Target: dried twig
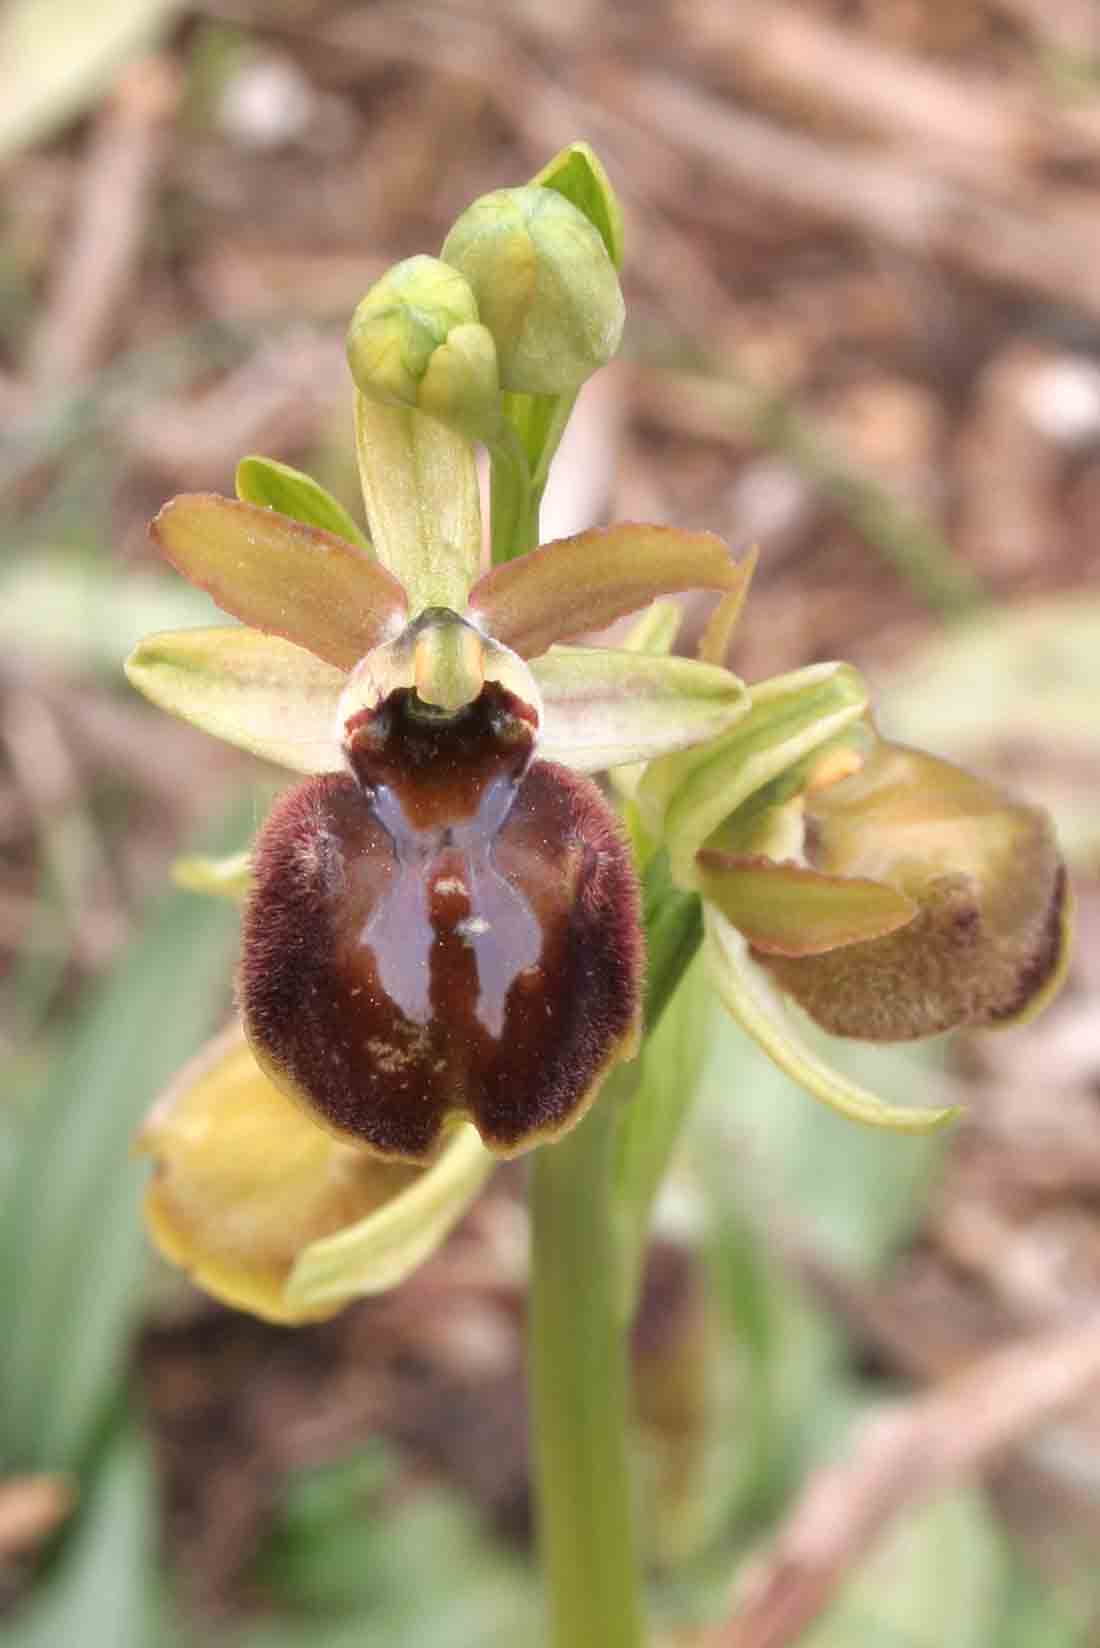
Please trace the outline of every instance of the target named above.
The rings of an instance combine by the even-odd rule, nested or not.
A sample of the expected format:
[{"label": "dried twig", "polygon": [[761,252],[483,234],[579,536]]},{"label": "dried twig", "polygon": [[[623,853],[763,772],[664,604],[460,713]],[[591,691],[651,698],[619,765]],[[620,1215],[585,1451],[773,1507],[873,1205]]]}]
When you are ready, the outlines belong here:
[{"label": "dried twig", "polygon": [[717,179],[776,208],[866,236],[872,241],[926,261],[931,258],[983,280],[1063,303],[1094,319],[1100,316],[1100,290],[1092,273],[1100,261],[1100,230],[1092,201],[1085,191],[1037,194],[1018,206],[924,170],[909,157],[903,162],[851,144],[825,145],[815,138],[729,106],[668,75],[624,73],[603,83],[608,97],[619,111],[644,110],[647,125],[665,131],[672,146],[706,165]]},{"label": "dried twig", "polygon": [[57,278],[31,351],[30,373],[40,385],[66,383],[93,367],[117,321],[138,265],[144,241],[150,200],[156,184],[167,128],[178,102],[181,82],[167,59],[154,58],[137,65],[126,74],[96,126],[78,185],[77,213],[66,255],[59,260]]},{"label": "dried twig", "polygon": [[894,1517],[948,1489],[963,1475],[989,1463],[1006,1448],[1026,1438],[1071,1403],[1092,1392],[1100,1382],[1100,1319],[1082,1328],[1044,1335],[990,1354],[931,1393],[879,1413],[867,1423],[844,1461],[816,1474],[773,1543],[761,1553],[746,1574],[735,1613],[710,1638],[706,1648],[785,1648],[815,1619]]},{"label": "dried twig", "polygon": [[0,719],[0,734],[30,811],[39,828],[45,855],[62,895],[76,959],[93,971],[110,959],[124,938],[129,928],[114,873],[98,832],[85,807],[83,785],[57,721],[42,698],[27,690],[10,693]]},{"label": "dried twig", "polygon": [[647,374],[644,402],[649,417],[674,420],[675,426],[712,439],[727,437],[732,429],[748,429],[761,444],[786,456],[797,469],[832,500],[923,600],[946,616],[967,616],[982,600],[981,586],[956,557],[933,523],[913,510],[831,448],[819,431],[785,398],[728,373],[720,379],[664,371]]},{"label": "dried twig", "polygon": [[1028,169],[1041,160],[1100,159],[1100,154],[1055,104],[1037,102],[1016,88],[946,68],[899,51],[794,4],[758,3],[731,8],[717,3],[682,7],[686,43],[700,54],[712,79],[717,69],[742,96],[746,88],[777,109],[820,118],[860,135],[918,151],[921,166],[980,187],[1019,190]]}]

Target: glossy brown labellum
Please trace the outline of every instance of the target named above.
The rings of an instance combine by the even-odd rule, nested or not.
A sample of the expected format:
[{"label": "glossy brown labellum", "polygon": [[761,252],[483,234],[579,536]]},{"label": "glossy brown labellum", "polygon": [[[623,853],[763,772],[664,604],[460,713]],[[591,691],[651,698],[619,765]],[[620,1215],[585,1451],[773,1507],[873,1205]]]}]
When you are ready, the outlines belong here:
[{"label": "glossy brown labellum", "polygon": [[348,722],[349,773],[313,779],[283,796],[264,829],[254,860],[254,890],[245,916],[241,992],[245,1026],[258,1057],[275,1080],[338,1131],[355,1136],[378,1153],[420,1162],[430,1157],[448,1120],[468,1115],[490,1147],[508,1155],[566,1128],[583,1110],[610,1062],[629,1048],[636,1029],[642,960],[637,886],[628,848],[597,786],[552,763],[533,760],[535,714],[499,684],[488,683],[476,701],[454,716],[431,715],[406,688]]}]

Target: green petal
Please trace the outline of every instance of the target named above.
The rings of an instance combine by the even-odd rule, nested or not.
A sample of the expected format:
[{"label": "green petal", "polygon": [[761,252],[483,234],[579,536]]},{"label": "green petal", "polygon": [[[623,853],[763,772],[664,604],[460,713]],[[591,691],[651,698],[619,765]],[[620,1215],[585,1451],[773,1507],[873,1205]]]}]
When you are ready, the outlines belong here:
[{"label": "green petal", "polygon": [[919,907],[901,892],[874,880],[829,876],[793,863],[776,863],[766,859],[740,857],[705,849],[697,857],[699,892],[759,950],[791,957],[818,954],[852,943],[880,937],[912,922]]},{"label": "green petal", "polygon": [[724,670],[688,660],[606,649],[557,646],[530,665],[543,696],[544,717],[540,734],[540,754],[581,771],[593,772],[629,762],[644,761],[718,736],[749,711],[749,694],[741,682]]},{"label": "green petal", "polygon": [[204,855],[191,855],[178,858],[173,863],[171,873],[175,884],[188,890],[240,902],[247,896],[251,883],[251,849],[218,858]]},{"label": "green petal", "polygon": [[690,888],[697,883],[696,854],[738,808],[860,718],[867,704],[866,688],[857,672],[845,664],[824,663],[752,687],[750,712],[738,725],[711,745],[667,757],[649,766],[638,792],[638,803],[647,829],[667,842],[674,879]]},{"label": "green petal", "polygon": [[821,1101],[851,1120],[897,1132],[926,1133],[942,1127],[958,1113],[954,1108],[921,1110],[890,1105],[830,1067],[803,1043],[763,975],[750,963],[747,942],[713,906],[706,913],[706,952],[709,969],[722,1002],[735,1019],[781,1070]]},{"label": "green petal", "polygon": [[412,616],[429,607],[439,606],[461,611],[480,568],[482,543],[479,490],[473,446],[433,416],[409,409],[383,405],[356,394],[356,436],[361,481],[372,542],[379,559],[407,589]]},{"label": "green petal", "polygon": [[340,770],[343,764],[337,732],[337,709],[345,674],[289,642],[248,628],[227,627],[170,632],[145,638],[125,663],[130,683],[160,707],[239,748],[297,772],[316,773]]},{"label": "green petal", "polygon": [[601,628],[661,596],[692,589],[717,590],[728,594],[741,588],[747,577],[746,565],[734,561],[728,547],[713,534],[684,532],[674,528],[626,523],[588,531],[544,545],[517,559],[495,567],[477,582],[470,594],[470,613],[489,633],[525,657],[538,656],[556,642]]},{"label": "green petal", "polygon": [[301,523],[319,528],[349,542],[370,554],[369,540],[345,508],[312,477],[282,462],[259,456],[247,456],[237,466],[235,484],[239,500],[272,509]]},{"label": "green petal", "polygon": [[355,546],[333,535],[262,507],[206,494],[179,496],[164,507],[151,526],[152,536],[167,559],[193,583],[207,590],[222,609],[255,628],[295,643],[336,667],[348,670],[368,651],[401,628],[406,612],[405,592],[389,573]]},{"label": "green petal", "polygon": [[382,1291],[398,1284],[438,1248],[477,1196],[497,1160],[482,1144],[475,1128],[464,1124],[449,1138],[436,1162],[392,1201],[336,1235],[312,1243],[301,1252],[285,1290],[288,1307],[305,1313],[338,1306],[353,1298]]}]

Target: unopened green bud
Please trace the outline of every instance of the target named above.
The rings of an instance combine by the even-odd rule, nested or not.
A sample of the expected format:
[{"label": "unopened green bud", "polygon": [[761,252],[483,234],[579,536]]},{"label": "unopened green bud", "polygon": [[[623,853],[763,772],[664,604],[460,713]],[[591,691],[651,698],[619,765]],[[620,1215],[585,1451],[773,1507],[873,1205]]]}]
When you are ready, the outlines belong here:
[{"label": "unopened green bud", "polygon": [[474,291],[480,316],[495,340],[503,389],[514,392],[552,395],[572,393],[617,351],[624,323],[624,305],[616,271],[599,232],[581,211],[555,190],[532,185],[496,191],[479,199],[460,216],[444,243],[441,256],[464,276]]},{"label": "unopened green bud", "polygon": [[499,378],[496,350],[492,335],[484,325],[471,323],[455,327],[431,356],[419,389],[418,408],[445,423],[471,440],[491,440],[499,421]]},{"label": "unopened green bud", "polygon": [[454,267],[423,254],[396,264],[360,301],[350,325],[347,343],[348,363],[359,391],[369,399],[428,412],[471,439],[485,439],[494,431],[498,417],[498,379],[495,348],[490,332],[478,322],[478,305],[469,284]]}]

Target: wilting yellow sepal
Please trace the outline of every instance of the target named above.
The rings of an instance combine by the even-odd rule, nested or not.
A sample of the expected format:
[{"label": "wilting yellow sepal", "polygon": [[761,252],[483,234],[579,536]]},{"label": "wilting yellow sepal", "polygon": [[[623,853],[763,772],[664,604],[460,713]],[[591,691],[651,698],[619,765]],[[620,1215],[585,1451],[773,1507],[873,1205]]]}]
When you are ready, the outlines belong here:
[{"label": "wilting yellow sepal", "polygon": [[416,1172],[415,1182],[354,1225],[310,1244],[300,1255],[287,1285],[286,1298],[291,1308],[328,1313],[355,1296],[379,1292],[397,1285],[437,1248],[480,1189],[497,1160],[482,1144],[475,1128],[465,1124],[454,1130],[433,1167]]},{"label": "wilting yellow sepal", "polygon": [[[164,1255],[187,1271],[198,1285],[227,1303],[273,1322],[294,1323],[331,1316],[352,1298],[396,1284],[436,1248],[479,1189],[492,1159],[471,1163],[469,1142],[456,1135],[429,1169],[386,1163],[320,1129],[262,1075],[237,1026],[214,1040],[185,1070],[148,1116],[136,1147],[153,1158],[155,1170],[144,1207],[151,1234]],[[286,1287],[294,1269],[315,1243],[328,1250],[332,1238],[355,1234],[350,1252],[329,1260],[322,1291]],[[382,1236],[372,1245],[375,1219],[383,1218]]]}]

